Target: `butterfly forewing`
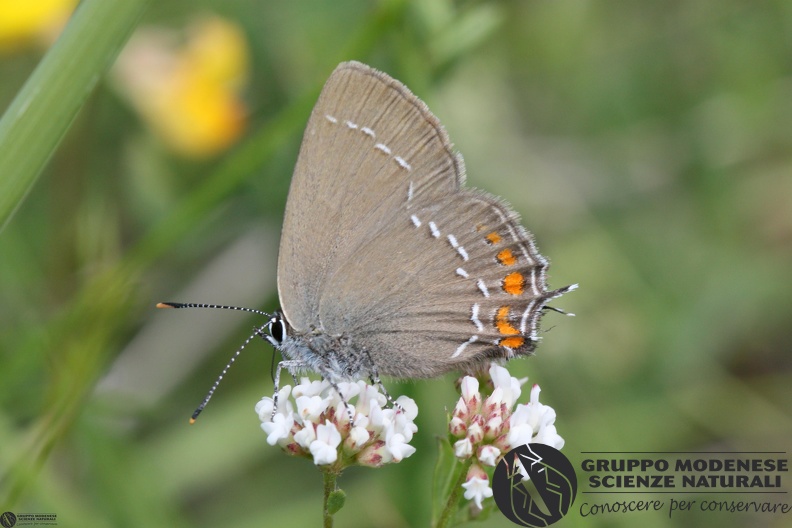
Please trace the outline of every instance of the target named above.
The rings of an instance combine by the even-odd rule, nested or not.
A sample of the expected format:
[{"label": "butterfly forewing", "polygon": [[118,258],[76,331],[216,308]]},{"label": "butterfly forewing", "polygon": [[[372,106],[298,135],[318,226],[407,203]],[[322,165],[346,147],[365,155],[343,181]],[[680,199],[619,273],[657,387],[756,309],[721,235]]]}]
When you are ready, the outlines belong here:
[{"label": "butterfly forewing", "polygon": [[[414,192],[419,185],[425,194],[440,197],[458,187],[458,169],[445,133],[423,104],[400,83],[360,63],[342,63],[327,81],[308,123],[293,177],[285,213],[278,268],[278,282],[281,305],[290,324],[298,331],[329,324],[319,318],[319,301],[324,295],[331,302],[333,275],[348,273],[341,264],[352,258],[369,258],[366,254],[356,254],[360,247],[365,247],[398,212],[401,203],[406,199],[411,175],[422,174],[422,181],[414,180]],[[368,288],[366,276],[360,276],[360,288]]]}]

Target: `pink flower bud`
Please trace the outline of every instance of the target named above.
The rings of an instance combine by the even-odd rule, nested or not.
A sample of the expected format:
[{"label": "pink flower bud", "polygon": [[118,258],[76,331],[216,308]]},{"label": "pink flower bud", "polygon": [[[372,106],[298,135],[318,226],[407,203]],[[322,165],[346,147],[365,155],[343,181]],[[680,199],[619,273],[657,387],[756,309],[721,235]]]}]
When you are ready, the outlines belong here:
[{"label": "pink flower bud", "polygon": [[[480,424],[480,419],[472,423],[468,428],[467,437],[472,444],[478,444],[482,440],[484,436],[484,432],[483,428]],[[477,418],[481,416],[479,415]]]},{"label": "pink flower bud", "polygon": [[464,459],[469,458],[473,452],[473,448],[469,438],[464,438],[454,443],[454,453],[457,458]]},{"label": "pink flower bud", "polygon": [[391,456],[386,447],[386,442],[383,440],[378,440],[361,451],[357,458],[358,463],[365,466],[374,467],[379,467],[386,463],[390,460]]},{"label": "pink flower bud", "polygon": [[486,423],[484,427],[484,438],[487,440],[492,440],[498,437],[501,433],[503,429],[503,419],[499,416],[495,416]]},{"label": "pink flower bud", "polygon": [[449,429],[450,433],[456,437],[460,438],[465,436],[467,431],[467,426],[463,420],[457,417],[453,417],[449,424]]},{"label": "pink flower bud", "polygon": [[501,450],[491,445],[486,445],[479,448],[477,455],[478,460],[484,464],[490,466],[496,466],[499,456],[500,458]]}]

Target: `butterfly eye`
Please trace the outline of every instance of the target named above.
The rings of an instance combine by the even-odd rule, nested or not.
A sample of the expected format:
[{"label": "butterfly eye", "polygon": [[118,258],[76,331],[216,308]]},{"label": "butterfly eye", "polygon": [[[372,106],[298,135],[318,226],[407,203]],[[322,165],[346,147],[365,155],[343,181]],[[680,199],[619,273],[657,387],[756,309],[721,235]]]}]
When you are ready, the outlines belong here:
[{"label": "butterfly eye", "polygon": [[273,346],[278,347],[282,344],[286,336],[286,325],[284,319],[277,314],[268,323],[268,330],[270,335],[267,338]]}]

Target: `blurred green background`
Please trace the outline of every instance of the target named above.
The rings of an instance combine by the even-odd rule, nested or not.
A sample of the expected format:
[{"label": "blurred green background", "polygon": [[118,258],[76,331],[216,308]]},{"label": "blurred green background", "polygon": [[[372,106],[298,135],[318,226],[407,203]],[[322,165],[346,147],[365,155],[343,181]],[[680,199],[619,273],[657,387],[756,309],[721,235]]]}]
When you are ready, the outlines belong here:
[{"label": "blurred green background", "polygon": [[[555,303],[578,317],[547,314],[538,356],[509,363],[510,371],[542,386],[542,401],[556,409],[565,453],[578,468],[583,451],[788,451],[792,445],[792,56],[792,3],[713,0],[691,2],[473,1],[421,0],[270,2],[202,0],[150,4],[129,45],[82,109],[42,174],[0,237],[0,511],[57,513],[59,526],[318,526],[321,521],[321,476],[313,465],[267,445],[252,407],[271,390],[271,348],[255,342],[238,361],[195,426],[186,422],[231,354],[262,320],[233,312],[153,310],[157,300],[193,301],[276,309],[275,275],[280,223],[292,170],[307,117],[324,80],[340,61],[358,59],[399,78],[430,106],[466,159],[469,184],[503,196],[517,209],[551,261],[550,286],[580,282],[580,289]],[[402,384],[386,382],[391,393],[414,396],[420,407],[417,453],[402,463],[376,470],[352,467],[338,481],[349,495],[336,526],[429,526],[435,438],[446,433],[445,413],[457,399],[452,377]],[[574,509],[558,526],[792,526],[789,516],[734,514],[621,514],[582,518]],[[8,106],[54,38],[56,29],[0,37],[0,109]],[[197,95],[169,77],[173,71],[208,84]],[[483,525],[513,526],[498,514]],[[1,13],[25,3],[0,2]],[[602,500],[578,494],[577,504]]]}]

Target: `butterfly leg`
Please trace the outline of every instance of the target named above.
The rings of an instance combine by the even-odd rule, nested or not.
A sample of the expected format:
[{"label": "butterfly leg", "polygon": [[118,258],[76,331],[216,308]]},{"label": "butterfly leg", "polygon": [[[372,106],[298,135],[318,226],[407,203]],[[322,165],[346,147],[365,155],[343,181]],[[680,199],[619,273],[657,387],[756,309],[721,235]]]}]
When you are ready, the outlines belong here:
[{"label": "butterfly leg", "polygon": [[376,386],[380,389],[387,400],[396,410],[400,412],[404,410],[399,403],[395,401],[386,389],[376,372],[369,376],[371,384]]},{"label": "butterfly leg", "polygon": [[382,381],[379,377],[376,366],[374,366],[374,361],[366,350],[366,356],[368,356],[370,366],[369,369],[372,373],[368,375],[372,385],[377,385],[385,396],[385,397],[392,406],[396,408],[397,411],[403,411],[402,406],[397,403],[396,402],[382,383]]},{"label": "butterfly leg", "polygon": [[283,368],[287,369],[292,376],[296,379],[296,372],[306,366],[304,362],[297,360],[283,360],[278,363],[275,371],[274,384],[273,407],[272,416],[276,415],[278,404],[278,397],[280,386],[280,375]]},{"label": "butterfly leg", "polygon": [[343,403],[349,418],[350,427],[354,427],[354,418],[351,407],[348,403],[346,398],[340,389],[336,382],[326,376],[322,376],[327,380],[328,380],[331,386],[336,392],[340,397],[340,398]]},{"label": "butterfly leg", "polygon": [[387,391],[378,374],[376,366],[373,360],[367,350],[363,350],[368,360],[367,370],[369,371],[369,379],[372,385],[376,386],[380,389],[387,400],[397,411],[403,411],[402,406],[397,403]]}]

